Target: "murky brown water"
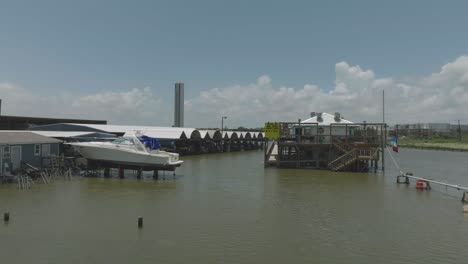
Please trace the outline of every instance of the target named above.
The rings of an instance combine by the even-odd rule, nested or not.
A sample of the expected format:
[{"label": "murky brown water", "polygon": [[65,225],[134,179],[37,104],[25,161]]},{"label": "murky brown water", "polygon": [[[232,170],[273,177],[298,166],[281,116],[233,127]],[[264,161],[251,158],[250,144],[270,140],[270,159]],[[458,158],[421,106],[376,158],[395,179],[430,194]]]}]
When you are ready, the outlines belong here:
[{"label": "murky brown water", "polygon": [[[31,190],[19,191],[12,186],[0,186],[0,212],[9,211],[12,217],[9,224],[0,223],[0,263],[426,263],[468,263],[468,216],[461,212],[460,193],[439,188],[430,192],[416,192],[413,183],[410,187],[395,184],[396,170],[388,158],[386,174],[351,174],[309,170],[279,170],[272,168],[264,169],[262,163],[263,153],[259,151],[205,156],[185,157],[186,162],[178,172],[178,178],[174,181],[168,173],[167,180],[154,180],[75,178],[72,182],[58,181],[50,185],[36,184]],[[423,176],[468,186],[468,153],[427,151],[402,149],[397,158],[402,167]],[[144,229],[137,229],[138,216],[144,216]]]}]

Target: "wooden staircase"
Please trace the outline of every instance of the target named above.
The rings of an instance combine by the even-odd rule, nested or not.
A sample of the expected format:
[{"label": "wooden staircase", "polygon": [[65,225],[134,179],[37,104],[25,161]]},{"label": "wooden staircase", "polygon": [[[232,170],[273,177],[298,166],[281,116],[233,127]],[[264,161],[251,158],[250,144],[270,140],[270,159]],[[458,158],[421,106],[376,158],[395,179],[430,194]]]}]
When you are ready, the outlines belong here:
[{"label": "wooden staircase", "polygon": [[334,160],[329,163],[328,166],[331,170],[335,171],[339,171],[343,169],[352,164],[358,160],[358,150],[356,149],[351,149],[341,156]]},{"label": "wooden staircase", "polygon": [[370,149],[362,150],[354,148],[351,148],[351,149],[347,151],[342,155],[336,159],[330,162],[328,165],[329,168],[334,171],[342,171],[342,170],[358,161],[363,160],[361,161],[377,160],[378,158],[378,149]]},{"label": "wooden staircase", "polygon": [[345,153],[353,149],[354,148],[350,145],[335,138],[333,138],[333,142],[332,143],[335,148],[340,151],[340,152]]}]

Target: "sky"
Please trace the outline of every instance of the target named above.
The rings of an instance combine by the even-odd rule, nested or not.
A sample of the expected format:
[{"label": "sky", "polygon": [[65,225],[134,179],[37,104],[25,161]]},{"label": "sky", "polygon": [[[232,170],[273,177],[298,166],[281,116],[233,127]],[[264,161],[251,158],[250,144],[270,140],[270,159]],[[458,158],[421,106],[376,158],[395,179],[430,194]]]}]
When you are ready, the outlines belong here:
[{"label": "sky", "polygon": [[168,1],[66,1],[6,1],[0,0],[0,97],[2,101],[2,114],[95,119],[106,119],[112,124],[172,126],[173,122],[174,82],[185,82],[185,125],[193,127],[219,127],[221,116],[227,116],[227,127],[260,127],[266,121],[293,121],[307,118],[311,112],[338,112],[351,121],[382,121],[381,101],[382,89],[386,94],[386,122],[391,123],[431,122],[468,123],[468,66],[467,1],[332,1],[221,1]]}]

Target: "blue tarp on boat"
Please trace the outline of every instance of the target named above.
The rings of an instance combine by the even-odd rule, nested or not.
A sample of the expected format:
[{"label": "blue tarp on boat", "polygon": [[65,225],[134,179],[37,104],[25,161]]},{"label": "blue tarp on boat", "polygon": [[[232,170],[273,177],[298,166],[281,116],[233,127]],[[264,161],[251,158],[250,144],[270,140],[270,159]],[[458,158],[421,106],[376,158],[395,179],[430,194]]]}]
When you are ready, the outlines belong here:
[{"label": "blue tarp on boat", "polygon": [[138,138],[143,144],[151,150],[156,150],[161,148],[161,145],[158,139],[156,138],[149,137],[144,135],[140,136],[138,136]]}]

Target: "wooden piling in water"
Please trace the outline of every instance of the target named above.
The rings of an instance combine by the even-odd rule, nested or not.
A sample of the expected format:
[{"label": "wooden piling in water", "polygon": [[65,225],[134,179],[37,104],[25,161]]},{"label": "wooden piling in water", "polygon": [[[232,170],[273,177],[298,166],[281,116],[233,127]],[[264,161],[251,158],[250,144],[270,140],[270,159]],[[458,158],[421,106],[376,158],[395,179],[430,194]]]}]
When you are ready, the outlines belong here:
[{"label": "wooden piling in water", "polygon": [[10,215],[7,211],[5,214],[4,212],[4,216],[3,219],[4,217],[4,222],[9,222],[10,218]]},{"label": "wooden piling in water", "polygon": [[141,228],[143,227],[143,217],[139,217],[138,220],[138,227]]},{"label": "wooden piling in water", "polygon": [[106,167],[108,168],[104,168],[104,176],[105,178],[109,178],[110,176],[110,168]]}]

